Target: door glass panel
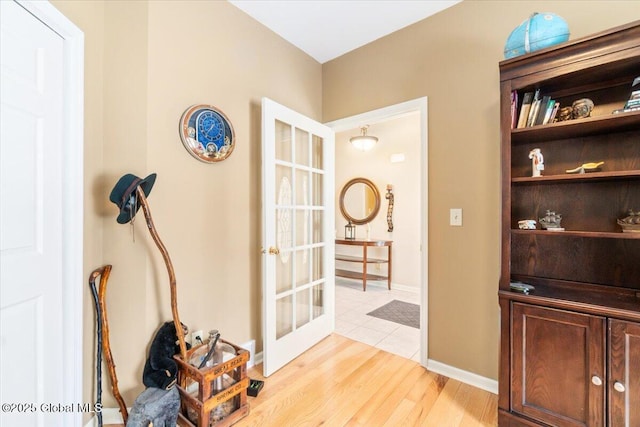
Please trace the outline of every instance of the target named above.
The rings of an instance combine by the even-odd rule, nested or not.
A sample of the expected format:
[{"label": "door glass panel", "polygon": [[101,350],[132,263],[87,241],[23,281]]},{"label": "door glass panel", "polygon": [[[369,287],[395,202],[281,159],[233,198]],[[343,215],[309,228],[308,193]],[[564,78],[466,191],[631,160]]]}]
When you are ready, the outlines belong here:
[{"label": "door glass panel", "polygon": [[311,227],[312,235],[312,243],[317,243],[322,241],[323,235],[323,211],[319,210],[313,210],[312,213],[312,229]]},{"label": "door glass panel", "polygon": [[296,206],[308,206],[310,203],[310,190],[309,176],[307,171],[297,169],[295,179],[296,177]]},{"label": "door glass panel", "polygon": [[325,310],[324,295],[324,282],[316,285],[312,288],[313,308],[313,317],[314,319],[324,314]]},{"label": "door glass panel", "polygon": [[291,133],[292,131],[291,126],[276,119],[275,124],[275,155],[276,159],[291,162],[292,158],[291,151],[292,151],[291,138]]},{"label": "door glass panel", "polygon": [[301,129],[296,128],[295,132],[296,150],[296,163],[299,165],[310,166],[309,133]]},{"label": "door glass panel", "polygon": [[309,249],[295,250],[296,258],[296,266],[295,270],[296,278],[296,286],[300,286],[306,284],[310,282],[310,261],[309,257],[310,253]]},{"label": "door glass panel", "polygon": [[276,165],[276,169],[275,171],[276,175],[275,179],[276,185],[275,192],[276,190],[276,202],[277,206],[283,206],[287,207],[292,205],[292,198],[293,184],[292,169],[289,167],[280,165]]},{"label": "door glass panel", "polygon": [[323,195],[323,182],[324,174],[314,173],[312,175],[312,187],[311,191],[312,197],[312,204],[316,206],[322,206],[323,204],[322,193]]},{"label": "door glass panel", "polygon": [[291,257],[292,252],[289,250],[281,250],[278,256],[276,256],[276,293],[280,293],[292,288],[293,279],[293,260]]},{"label": "door glass panel", "polygon": [[312,249],[313,259],[313,276],[312,281],[316,281],[324,278],[323,261],[324,251],[324,247],[317,247]]},{"label": "door glass panel", "polygon": [[298,328],[309,322],[311,317],[311,292],[310,288],[301,290],[297,293],[296,300],[296,328]]},{"label": "door glass panel", "polygon": [[293,311],[292,296],[290,295],[276,300],[276,339],[278,339],[293,331]]},{"label": "door glass panel", "polygon": [[299,246],[304,245],[308,245],[310,238],[310,215],[311,211],[308,209],[297,209],[296,212],[296,245]]},{"label": "door glass panel", "polygon": [[316,135],[312,135],[312,168],[322,169],[324,164],[323,159],[323,139]]}]

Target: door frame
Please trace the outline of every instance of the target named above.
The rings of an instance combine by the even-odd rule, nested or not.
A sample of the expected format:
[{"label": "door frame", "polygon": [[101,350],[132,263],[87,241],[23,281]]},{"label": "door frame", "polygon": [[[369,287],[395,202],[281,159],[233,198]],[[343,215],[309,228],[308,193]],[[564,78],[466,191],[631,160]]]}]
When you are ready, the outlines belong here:
[{"label": "door frame", "polygon": [[[84,180],[83,171],[84,69],[84,33],[49,2],[37,1],[17,1],[18,4],[51,29],[63,39],[64,58],[63,63],[63,95],[66,101],[63,107],[63,172],[62,207],[63,213],[62,238],[63,282],[62,286],[63,322],[63,368],[64,384],[60,403],[83,402],[83,292],[85,288],[83,276],[83,198]],[[82,413],[78,412],[63,413],[64,425],[82,426]]]},{"label": "door frame", "polygon": [[364,123],[372,124],[399,117],[406,114],[420,112],[420,150],[421,154],[420,167],[420,194],[421,218],[420,225],[420,239],[422,256],[420,286],[420,364],[426,368],[428,359],[428,266],[429,262],[428,249],[428,101],[427,96],[411,100],[326,123],[335,133],[358,128]]}]

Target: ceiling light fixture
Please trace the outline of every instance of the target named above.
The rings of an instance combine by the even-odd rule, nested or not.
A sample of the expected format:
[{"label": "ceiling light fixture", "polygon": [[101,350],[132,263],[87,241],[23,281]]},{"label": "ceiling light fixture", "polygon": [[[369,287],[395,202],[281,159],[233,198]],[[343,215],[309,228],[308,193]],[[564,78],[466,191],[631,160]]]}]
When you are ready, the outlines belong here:
[{"label": "ceiling light fixture", "polygon": [[351,144],[357,149],[363,151],[367,151],[373,148],[377,142],[378,138],[374,136],[367,135],[367,130],[369,126],[367,125],[361,128],[362,135],[357,136],[350,138]]}]

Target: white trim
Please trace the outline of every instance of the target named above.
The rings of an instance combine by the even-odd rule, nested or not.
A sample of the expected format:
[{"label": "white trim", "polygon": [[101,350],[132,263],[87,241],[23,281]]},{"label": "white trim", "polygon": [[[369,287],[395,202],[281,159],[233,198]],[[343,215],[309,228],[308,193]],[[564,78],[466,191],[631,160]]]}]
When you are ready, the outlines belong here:
[{"label": "white trim", "polygon": [[[405,292],[419,294],[420,290],[418,287],[405,285],[392,282],[391,285],[391,289]],[[384,289],[388,289],[387,281],[367,281],[367,287],[372,287]],[[344,277],[340,277],[340,281],[344,281],[352,283],[361,286],[363,281],[359,279],[353,279]]]},{"label": "white trim", "polygon": [[[63,212],[63,314],[64,346],[63,364],[64,378],[62,402],[82,402],[83,374],[82,316],[84,280],[83,275],[83,164],[84,48],[84,33],[49,2],[37,1],[19,1],[17,3],[63,38],[64,60],[64,110],[63,137],[65,142],[63,149],[63,182],[64,182],[62,206]],[[65,413],[63,417],[65,426],[82,426],[82,413]]]},{"label": "white trim", "polygon": [[420,339],[421,343],[420,352],[420,362],[422,366],[427,366],[428,350],[428,266],[429,259],[428,248],[428,129],[428,97],[423,97],[360,114],[326,123],[335,133],[356,128],[365,123],[369,124],[378,123],[403,116],[418,111],[420,115],[421,172],[420,176],[421,182],[421,250],[423,254],[423,259],[421,263],[420,304]]},{"label": "white trim", "polygon": [[469,385],[476,387],[494,394],[498,395],[498,382],[489,378],[483,377],[479,375],[430,359],[429,359],[426,367],[428,370],[462,382]]}]

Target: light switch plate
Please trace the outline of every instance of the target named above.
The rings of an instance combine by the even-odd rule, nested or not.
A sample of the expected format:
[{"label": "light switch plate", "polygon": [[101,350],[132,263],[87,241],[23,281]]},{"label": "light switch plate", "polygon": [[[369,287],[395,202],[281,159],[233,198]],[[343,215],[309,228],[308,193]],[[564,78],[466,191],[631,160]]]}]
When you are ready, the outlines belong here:
[{"label": "light switch plate", "polygon": [[451,209],[450,210],[450,225],[453,226],[462,226],[462,209],[460,208],[453,208]]}]

